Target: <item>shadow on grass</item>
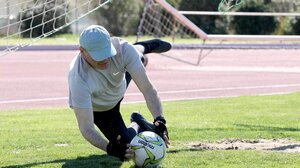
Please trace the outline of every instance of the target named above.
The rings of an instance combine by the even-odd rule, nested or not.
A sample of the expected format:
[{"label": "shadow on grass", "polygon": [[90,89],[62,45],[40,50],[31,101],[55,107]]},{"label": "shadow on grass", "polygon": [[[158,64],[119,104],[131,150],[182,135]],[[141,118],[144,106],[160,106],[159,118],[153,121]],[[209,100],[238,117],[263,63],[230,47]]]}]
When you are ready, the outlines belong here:
[{"label": "shadow on grass", "polygon": [[174,154],[175,153],[186,152],[201,151],[206,151],[204,149],[196,148],[183,148],[181,149],[177,149],[167,150],[167,153]]},{"label": "shadow on grass", "polygon": [[63,163],[62,167],[65,168],[117,168],[121,167],[122,163],[122,162],[107,155],[90,155],[92,156],[83,157],[79,157],[75,159],[60,159],[51,161],[39,162],[31,163],[20,165],[14,165],[2,167],[3,168],[27,168],[37,166],[43,166],[47,167],[48,164],[50,168],[51,167],[56,167],[50,164],[52,164]]},{"label": "shadow on grass", "polygon": [[292,145],[281,146],[273,148],[270,150],[282,151],[291,150],[295,149],[300,148],[300,145],[294,144],[290,144]]}]

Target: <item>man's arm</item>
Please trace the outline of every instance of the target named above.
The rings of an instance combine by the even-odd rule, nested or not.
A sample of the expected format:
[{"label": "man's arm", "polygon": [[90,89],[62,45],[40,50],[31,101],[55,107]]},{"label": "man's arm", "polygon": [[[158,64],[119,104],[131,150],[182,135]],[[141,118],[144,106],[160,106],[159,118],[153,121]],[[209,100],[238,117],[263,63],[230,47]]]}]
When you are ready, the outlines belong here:
[{"label": "man's arm", "polygon": [[74,108],[74,112],[75,112],[79,128],[84,138],[90,143],[96,147],[104,151],[106,151],[106,148],[108,144],[107,140],[102,137],[99,132],[95,129],[93,120],[94,120],[93,116],[93,112],[92,109],[84,109]]},{"label": "man's arm", "polygon": [[[165,124],[166,122],[163,116],[163,112],[161,102],[156,90],[150,81],[146,74],[146,72],[144,68],[140,68],[139,70],[132,74],[131,73],[132,78],[141,92],[142,92],[146,101],[148,108],[152,114],[155,122],[154,123],[156,127],[157,128],[155,128],[159,135],[165,140],[166,144],[170,144],[167,128]],[[164,122],[161,121],[163,120]]]},{"label": "man's arm", "polygon": [[148,77],[144,68],[140,68],[140,69],[135,72],[136,73],[131,74],[133,80],[139,89],[142,93],[146,101],[147,106],[153,116],[153,118],[157,118],[159,116],[163,116],[163,112],[161,102],[159,97],[155,88],[152,84]]},{"label": "man's arm", "polygon": [[109,155],[114,156],[119,158],[123,161],[125,159],[130,159],[134,157],[134,152],[127,144],[123,144],[119,143],[121,136],[119,135],[115,141],[110,143],[105,139],[95,130],[93,120],[93,111],[90,109],[81,109],[75,108],[74,111],[75,112],[79,127],[81,133],[86,140],[96,147],[102,150],[107,152]]}]

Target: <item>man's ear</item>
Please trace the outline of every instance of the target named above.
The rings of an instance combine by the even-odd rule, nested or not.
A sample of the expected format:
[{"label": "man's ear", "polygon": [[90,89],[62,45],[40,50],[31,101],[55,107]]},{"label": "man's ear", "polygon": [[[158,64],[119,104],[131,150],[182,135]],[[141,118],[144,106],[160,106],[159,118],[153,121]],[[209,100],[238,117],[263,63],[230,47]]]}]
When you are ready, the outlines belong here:
[{"label": "man's ear", "polygon": [[84,48],[80,46],[79,49],[82,54],[85,50]]}]

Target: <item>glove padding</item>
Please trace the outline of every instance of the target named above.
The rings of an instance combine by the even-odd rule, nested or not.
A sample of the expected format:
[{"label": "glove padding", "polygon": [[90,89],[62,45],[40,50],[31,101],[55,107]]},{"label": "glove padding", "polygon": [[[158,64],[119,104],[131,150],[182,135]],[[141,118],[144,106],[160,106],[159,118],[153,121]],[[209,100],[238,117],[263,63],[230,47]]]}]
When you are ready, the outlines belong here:
[{"label": "glove padding", "polygon": [[[158,134],[158,135],[164,139],[164,134],[169,140],[168,131],[166,125],[166,120],[162,117],[158,117],[154,120],[153,124],[154,123],[155,127],[155,131],[154,132]],[[158,123],[158,125],[155,124],[156,123]]]},{"label": "glove padding", "polygon": [[119,140],[113,140],[109,142],[107,146],[107,153],[108,155],[117,157],[122,161],[126,160],[125,159],[126,149],[128,148],[126,143],[123,143]]}]

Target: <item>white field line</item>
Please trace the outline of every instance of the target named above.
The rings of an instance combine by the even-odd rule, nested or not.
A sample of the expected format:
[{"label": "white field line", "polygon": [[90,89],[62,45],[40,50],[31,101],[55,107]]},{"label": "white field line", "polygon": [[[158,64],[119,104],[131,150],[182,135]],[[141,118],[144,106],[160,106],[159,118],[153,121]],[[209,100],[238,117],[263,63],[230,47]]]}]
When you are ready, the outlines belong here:
[{"label": "white field line", "polygon": [[46,98],[30,99],[26,99],[14,100],[0,101],[0,104],[6,104],[17,103],[21,103],[34,102],[38,102],[51,101],[62,100],[66,100],[69,98],[67,97],[58,97],[56,98]]},{"label": "white field line", "polygon": [[[295,87],[300,87],[300,84],[283,84],[281,85],[274,85],[258,86],[254,86],[236,87],[218,88],[205,89],[187,90],[169,91],[164,91],[158,92],[159,95],[164,94],[169,94],[186,93],[203,92],[223,91],[234,90],[239,90],[256,89],[269,89],[278,88]],[[127,96],[131,96],[142,95],[141,93],[129,93],[125,95]]]},{"label": "white field line", "polygon": [[[292,87],[300,87],[300,84],[283,84],[279,85],[275,85],[259,86],[255,86],[235,87],[220,88],[202,89],[186,90],[170,91],[166,91],[158,92],[159,95],[166,94],[171,94],[186,93],[205,92],[225,91],[234,90],[238,90],[265,89],[283,88]],[[6,100],[0,101],[0,104],[22,103],[33,102],[40,102],[51,101],[64,100],[68,100],[68,97],[59,97],[55,98],[46,98],[30,99],[10,100]],[[173,101],[176,100],[183,100],[194,99],[213,98],[217,98],[228,97],[226,96],[208,97],[203,96],[203,97],[188,98],[174,99],[168,99]],[[126,96],[140,96],[143,94],[139,93],[127,93]],[[278,92],[274,92],[274,94],[278,94]],[[268,95],[272,95],[272,93],[268,93]],[[234,96],[227,96],[230,97],[236,97]],[[163,101],[167,101],[169,100],[165,100]]]},{"label": "white field line", "polygon": [[[198,100],[209,99],[226,98],[232,98],[242,96],[240,95],[231,95],[229,96],[204,96],[200,97],[186,98],[167,99],[164,99],[161,101],[166,102],[171,101],[175,101],[192,100]],[[257,94],[257,96],[261,96],[276,95],[281,95],[286,94],[293,93],[295,92],[273,92],[271,93],[267,93]],[[121,103],[125,104],[130,104],[143,103],[146,101],[144,100],[140,101],[136,101],[124,102]]]}]

